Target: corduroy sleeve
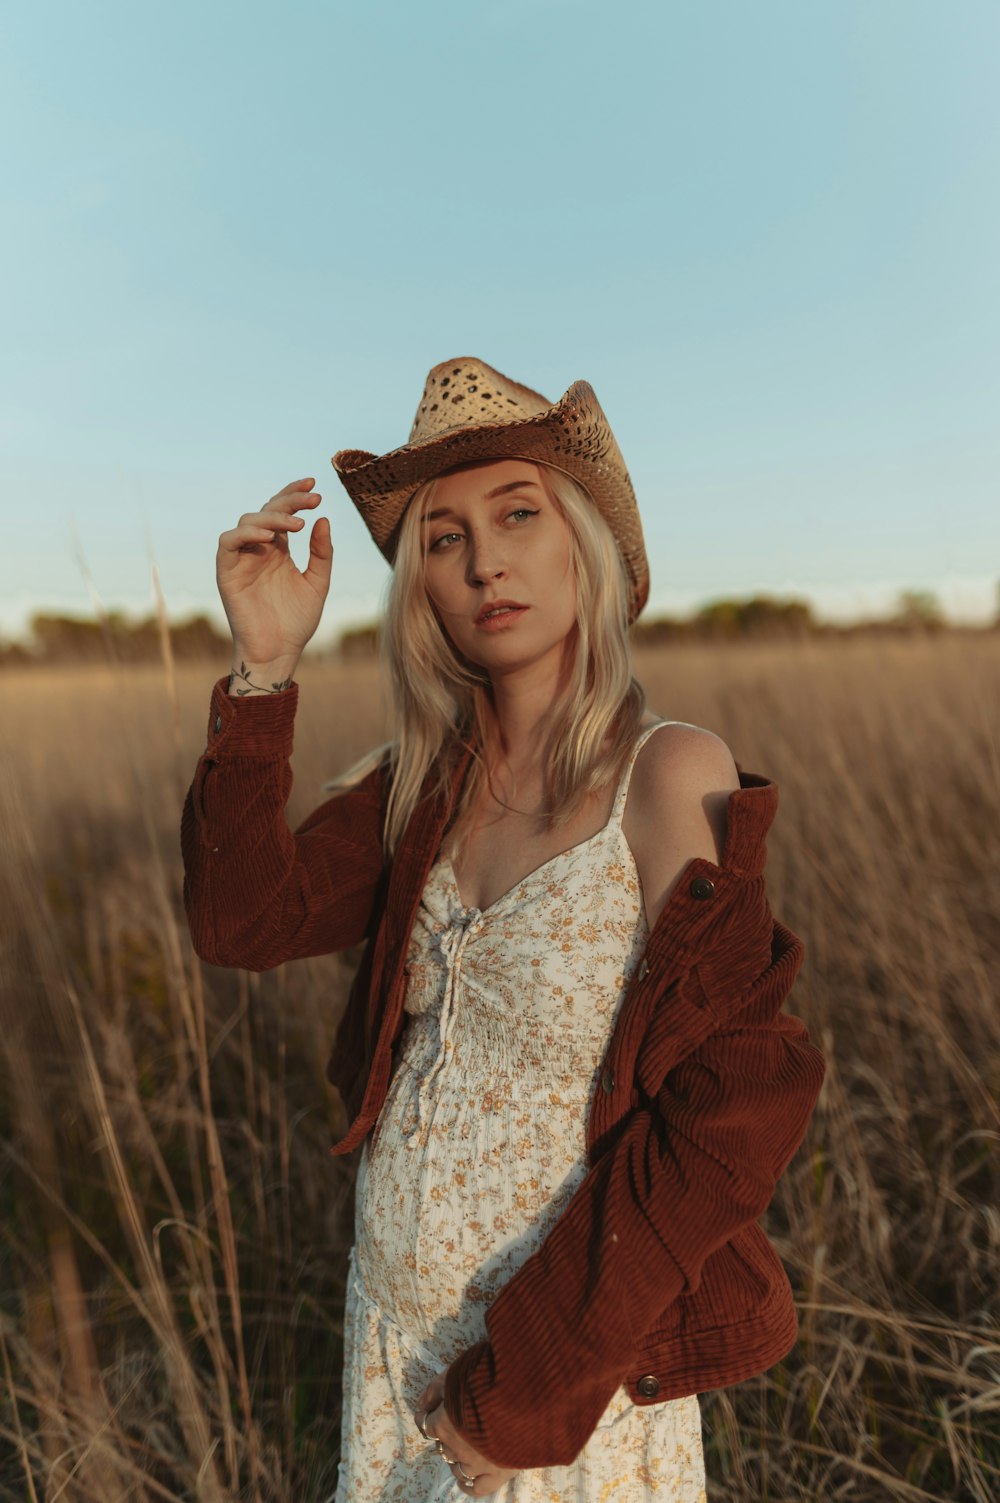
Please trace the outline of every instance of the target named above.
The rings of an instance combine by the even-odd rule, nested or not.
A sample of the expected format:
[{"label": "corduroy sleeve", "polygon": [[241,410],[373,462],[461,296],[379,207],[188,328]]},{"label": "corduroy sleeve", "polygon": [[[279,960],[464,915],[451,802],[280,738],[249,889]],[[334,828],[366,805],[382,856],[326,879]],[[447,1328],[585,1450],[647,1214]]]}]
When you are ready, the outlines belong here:
[{"label": "corduroy sleeve", "polygon": [[299,686],[274,695],[231,698],[224,677],[213,688],[206,750],[200,758],[184,804],[181,823],[185,908],[196,954],[212,964],[262,971],[293,959],[345,949],[364,939],[383,865],[381,841],[382,773],[378,767],[357,785],[328,799],[292,833],[284,814],[292,784],[290,761]]},{"label": "corduroy sleeve", "polygon": [[[627,1372],[643,1334],[674,1299],[697,1288],[705,1258],[766,1209],[778,1180],[802,1140],[822,1083],[824,1063],[801,1022],[780,1010],[802,958],[798,941],[754,983],[721,1026],[668,1070],[653,1098],[643,1093],[620,1134],[598,1159],[539,1248],[500,1292],[486,1315],[488,1339],[462,1353],[445,1374],[445,1400],[450,1416],[482,1453],[499,1465],[522,1468],[569,1464],[581,1450]],[[697,990],[702,983],[693,965],[677,985]]]}]

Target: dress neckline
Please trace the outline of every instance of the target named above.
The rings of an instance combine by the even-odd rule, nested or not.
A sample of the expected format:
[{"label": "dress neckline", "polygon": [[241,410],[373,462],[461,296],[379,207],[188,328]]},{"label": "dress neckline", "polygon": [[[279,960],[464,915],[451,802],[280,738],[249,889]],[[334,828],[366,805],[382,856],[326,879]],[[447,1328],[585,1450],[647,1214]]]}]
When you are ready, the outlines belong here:
[{"label": "dress neckline", "polygon": [[[641,892],[641,882],[634,856],[621,828],[624,805],[633,768],[638,755],[649,736],[663,725],[679,723],[674,721],[659,720],[644,728],[637,738],[619,783],[607,822],[594,833],[562,851],[555,853],[519,879],[485,908],[465,905],[450,854],[438,859],[446,867],[452,887],[461,909],[465,914],[483,916],[489,915],[523,886],[543,872],[556,861],[575,854],[605,836],[613,825],[617,827],[636,873]],[[640,904],[642,911],[644,917],[644,904]]]},{"label": "dress neckline", "polygon": [[452,861],[450,856],[444,856],[443,863],[447,868],[452,887],[462,909],[466,914],[489,915],[523,886],[556,862],[581,850],[606,834],[611,821],[610,819],[603,827],[592,835],[560,852],[554,854],[522,877],[482,910],[474,905],[466,905],[463,900]]}]

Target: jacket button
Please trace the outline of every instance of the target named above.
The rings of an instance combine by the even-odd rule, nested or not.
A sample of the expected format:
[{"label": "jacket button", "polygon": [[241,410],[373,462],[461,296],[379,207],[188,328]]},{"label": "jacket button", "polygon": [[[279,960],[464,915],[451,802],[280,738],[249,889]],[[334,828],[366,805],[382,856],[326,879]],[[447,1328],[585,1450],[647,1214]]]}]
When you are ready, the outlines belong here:
[{"label": "jacket button", "polygon": [[655,1376],[650,1374],[644,1376],[638,1380],[637,1387],[639,1394],[645,1398],[653,1398],[660,1392],[660,1384],[658,1380]]},{"label": "jacket button", "polygon": [[689,891],[694,898],[704,900],[712,897],[714,893],[714,884],[710,879],[703,877],[698,877],[691,882]]},{"label": "jacket button", "polygon": [[610,1095],[615,1089],[615,1078],[613,1070],[610,1067],[604,1070],[601,1079],[601,1083],[603,1090]]},{"label": "jacket button", "polygon": [[222,727],[222,719],[221,715],[216,718],[214,729],[217,734],[221,731]]}]

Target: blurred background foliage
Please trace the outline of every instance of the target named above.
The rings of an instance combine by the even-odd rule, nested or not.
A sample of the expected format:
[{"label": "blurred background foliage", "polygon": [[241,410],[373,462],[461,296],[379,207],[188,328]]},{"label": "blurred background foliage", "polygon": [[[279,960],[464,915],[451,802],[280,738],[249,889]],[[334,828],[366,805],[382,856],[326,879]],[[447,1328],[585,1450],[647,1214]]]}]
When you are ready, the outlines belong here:
[{"label": "blurred background foliage", "polygon": [[[840,637],[882,633],[960,631],[975,633],[1000,629],[1000,604],[994,621],[986,627],[958,627],[948,622],[936,595],[927,589],[902,590],[890,616],[837,624],[818,620],[807,600],[756,594],[748,598],[724,598],[707,602],[688,617],[659,616],[638,621],[632,631],[636,647],[683,641],[802,639],[806,637]],[[123,611],[113,610],[91,618],[38,612],[31,616],[26,640],[0,640],[0,668],[102,663],[111,659],[124,663],[155,662],[162,657],[161,621],[156,614],[132,620]],[[168,624],[174,659],[190,662],[228,659],[231,635],[203,612]],[[364,657],[377,650],[378,633],[376,624],[363,624],[344,630],[333,648],[311,654],[313,658]]]}]

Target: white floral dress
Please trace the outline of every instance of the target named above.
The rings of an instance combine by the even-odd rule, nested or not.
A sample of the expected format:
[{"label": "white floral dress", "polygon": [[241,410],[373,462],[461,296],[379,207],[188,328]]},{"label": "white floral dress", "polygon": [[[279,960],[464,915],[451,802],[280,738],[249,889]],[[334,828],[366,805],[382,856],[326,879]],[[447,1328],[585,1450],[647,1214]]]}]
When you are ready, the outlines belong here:
[{"label": "white floral dress", "polygon": [[[586,1114],[627,984],[648,936],[636,865],[621,828],[631,768],[653,725],[640,735],[621,781],[608,823],[598,834],[547,861],[485,910],[463,906],[449,859],[440,856],[429,874],[410,941],[405,1026],[388,1095],[361,1156],[356,1192],[356,1224],[348,1271],[341,1459],[336,1503],[426,1503],[468,1496],[413,1421],[418,1394],[460,1352],[486,1335],[485,1312],[496,1294],[540,1244],[586,1174]],[[705,1489],[698,1396],[636,1407],[621,1386],[573,1464],[522,1471],[493,1496],[501,1503],[638,1503],[643,1500],[704,1503]]]}]

